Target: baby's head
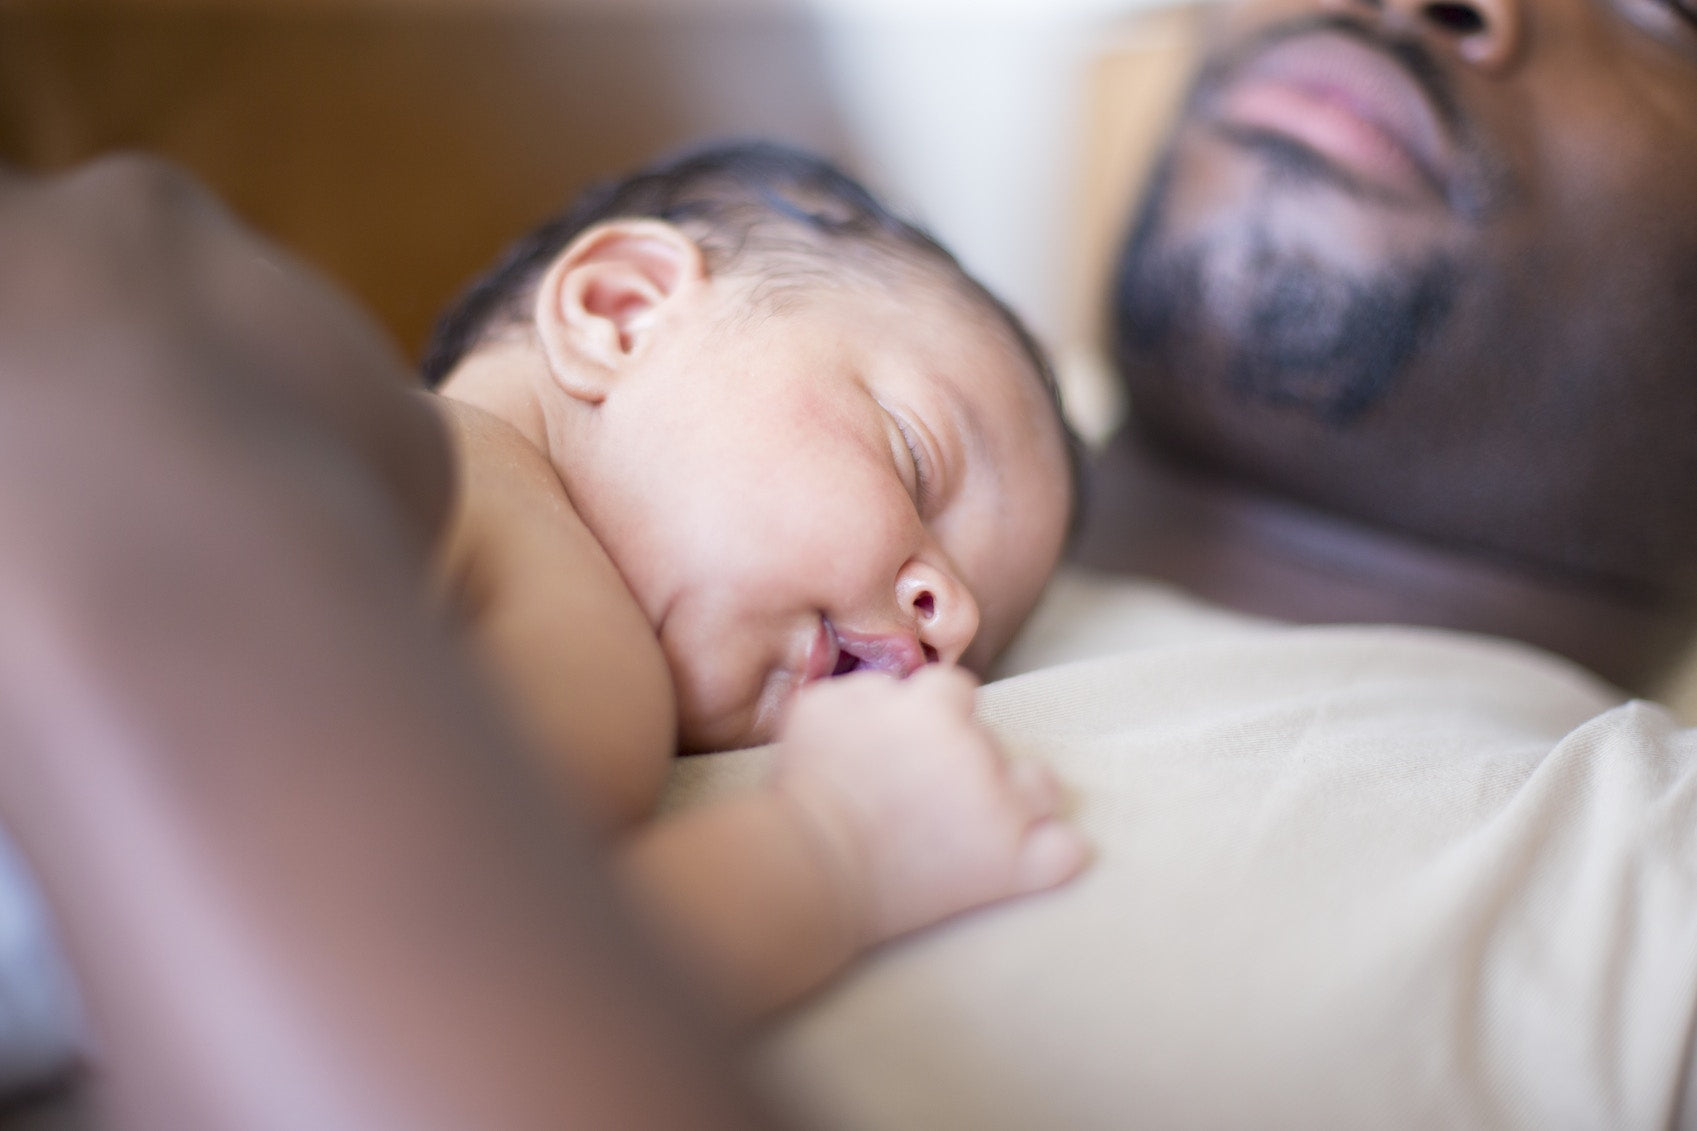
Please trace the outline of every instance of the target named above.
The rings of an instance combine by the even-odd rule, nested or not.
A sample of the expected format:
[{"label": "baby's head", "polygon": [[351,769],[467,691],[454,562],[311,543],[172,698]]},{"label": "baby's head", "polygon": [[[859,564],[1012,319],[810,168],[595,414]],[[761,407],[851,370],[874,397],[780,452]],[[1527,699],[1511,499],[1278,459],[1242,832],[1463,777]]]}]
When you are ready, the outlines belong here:
[{"label": "baby's head", "polygon": [[1059,557],[1074,503],[1073,449],[1044,355],[1015,317],[928,235],[894,216],[853,180],[816,158],[771,144],[703,150],[594,191],[514,247],[441,321],[424,364],[427,381],[504,414],[546,449],[579,513],[612,559],[659,637],[677,688],[683,748],[720,748],[769,739],[792,692],[807,681],[868,667],[905,675],[927,661],[956,662],[982,672],[1026,617]]}]

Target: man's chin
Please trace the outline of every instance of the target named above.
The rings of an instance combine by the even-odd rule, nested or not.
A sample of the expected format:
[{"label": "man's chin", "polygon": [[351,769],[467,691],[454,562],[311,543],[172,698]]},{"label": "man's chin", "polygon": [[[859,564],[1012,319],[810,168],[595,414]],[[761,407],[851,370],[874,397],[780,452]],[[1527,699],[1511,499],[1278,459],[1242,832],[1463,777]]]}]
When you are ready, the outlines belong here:
[{"label": "man's chin", "polygon": [[1340,265],[1300,233],[1293,235],[1262,214],[1219,223],[1203,234],[1170,246],[1157,209],[1139,229],[1116,281],[1117,344],[1121,368],[1147,398],[1160,395],[1160,383],[1214,383],[1209,402],[1249,409],[1276,409],[1339,428],[1350,427],[1396,387],[1418,350],[1438,333],[1452,311],[1464,274],[1457,259],[1435,251],[1366,271]]}]

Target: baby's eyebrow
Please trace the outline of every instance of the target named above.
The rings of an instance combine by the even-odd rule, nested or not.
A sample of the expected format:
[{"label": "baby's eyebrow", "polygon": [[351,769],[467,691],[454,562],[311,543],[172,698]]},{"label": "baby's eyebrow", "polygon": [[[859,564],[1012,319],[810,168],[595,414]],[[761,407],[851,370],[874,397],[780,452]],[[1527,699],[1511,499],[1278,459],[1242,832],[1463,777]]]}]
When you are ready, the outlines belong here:
[{"label": "baby's eyebrow", "polygon": [[949,412],[954,431],[961,437],[966,464],[981,464],[990,470],[993,485],[998,491],[1004,486],[1002,461],[992,449],[988,432],[975,400],[969,396],[958,394],[950,399]]}]

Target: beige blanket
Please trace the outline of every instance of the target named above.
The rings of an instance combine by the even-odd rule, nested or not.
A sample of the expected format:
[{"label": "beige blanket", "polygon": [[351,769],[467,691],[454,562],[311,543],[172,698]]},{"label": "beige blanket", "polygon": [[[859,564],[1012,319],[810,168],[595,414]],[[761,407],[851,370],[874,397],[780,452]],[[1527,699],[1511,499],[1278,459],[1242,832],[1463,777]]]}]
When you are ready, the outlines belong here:
[{"label": "beige blanket", "polygon": [[[1048,760],[1076,792],[1077,817],[1100,853],[1090,873],[1064,891],[977,913],[884,951],[781,1028],[770,1044],[769,1070],[805,1113],[827,1128],[968,1131],[1119,1128],[1662,1127],[1697,1116],[1685,1099],[1697,1005],[1697,738],[1651,704],[1632,703],[1562,661],[1499,641],[1401,627],[1286,627],[1220,613],[1153,586],[1066,577],[1010,662],[1037,669],[986,686],[980,711],[1015,756]],[[763,762],[758,750],[683,763],[672,800],[682,805],[750,780]]]}]

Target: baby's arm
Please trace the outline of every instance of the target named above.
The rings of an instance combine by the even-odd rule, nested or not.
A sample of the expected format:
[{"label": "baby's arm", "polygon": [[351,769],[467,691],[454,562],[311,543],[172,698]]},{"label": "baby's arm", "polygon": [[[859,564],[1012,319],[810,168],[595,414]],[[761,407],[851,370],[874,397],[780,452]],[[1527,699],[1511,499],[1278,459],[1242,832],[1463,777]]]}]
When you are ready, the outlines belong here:
[{"label": "baby's arm", "polygon": [[972,716],[974,681],[956,669],[929,666],[902,683],[874,673],[813,684],[798,697],[786,722],[771,779],[751,794],[656,823],[634,839],[624,861],[637,891],[679,956],[736,1014],[755,1017],[803,997],[870,946],[985,903],[1058,885],[1082,868],[1088,852],[1079,832],[1058,820],[1059,790],[1046,768],[1031,762],[1007,762]]}]

